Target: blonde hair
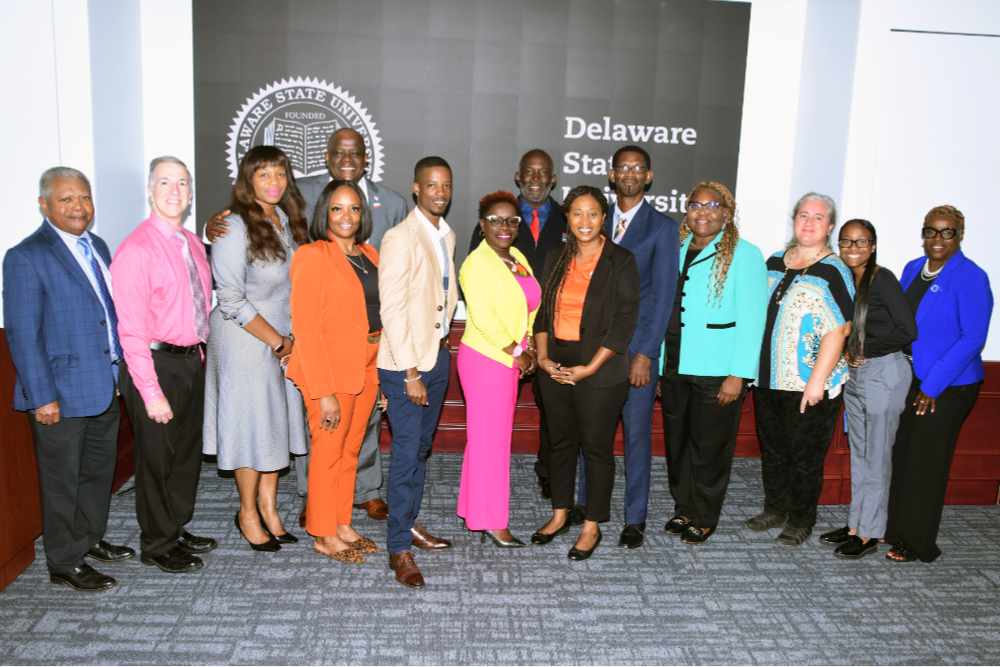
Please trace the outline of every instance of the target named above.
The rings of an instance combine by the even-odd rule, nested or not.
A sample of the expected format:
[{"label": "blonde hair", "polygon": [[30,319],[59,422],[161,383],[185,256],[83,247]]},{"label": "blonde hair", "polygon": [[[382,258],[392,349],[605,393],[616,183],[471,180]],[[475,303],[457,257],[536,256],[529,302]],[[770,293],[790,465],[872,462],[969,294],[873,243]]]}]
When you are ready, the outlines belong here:
[{"label": "blonde hair", "polygon": [[[721,299],[728,271],[731,265],[736,247],[739,240],[739,232],[736,222],[736,203],[733,195],[727,186],[718,181],[706,180],[697,183],[690,191],[688,195],[689,201],[698,190],[707,190],[716,194],[722,201],[722,208],[728,212],[729,220],[723,224],[722,237],[716,245],[716,252],[713,262],[712,272],[714,284],[712,297],[716,300]],[[680,226],[680,242],[684,242],[691,231],[686,223],[686,214],[685,223]]]}]

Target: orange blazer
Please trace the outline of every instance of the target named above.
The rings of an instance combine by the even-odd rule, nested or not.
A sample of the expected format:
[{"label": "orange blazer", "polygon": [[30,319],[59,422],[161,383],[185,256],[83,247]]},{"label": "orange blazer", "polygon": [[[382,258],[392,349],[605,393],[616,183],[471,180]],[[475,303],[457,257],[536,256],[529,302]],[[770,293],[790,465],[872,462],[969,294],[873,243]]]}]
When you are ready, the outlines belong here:
[{"label": "orange blazer", "polygon": [[[295,341],[286,374],[299,388],[306,399],[316,399],[335,394],[360,394],[364,386],[366,371],[368,325],[366,305],[362,286],[353,268],[338,245],[331,241],[316,241],[300,247],[294,254],[291,265],[291,321]],[[370,244],[361,244],[357,247],[377,266],[379,254]]]}]

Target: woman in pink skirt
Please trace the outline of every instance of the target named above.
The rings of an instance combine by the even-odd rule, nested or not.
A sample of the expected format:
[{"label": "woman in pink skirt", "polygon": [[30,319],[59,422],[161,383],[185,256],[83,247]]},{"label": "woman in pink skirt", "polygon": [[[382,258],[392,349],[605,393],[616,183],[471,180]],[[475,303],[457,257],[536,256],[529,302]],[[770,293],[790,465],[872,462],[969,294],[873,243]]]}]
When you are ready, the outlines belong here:
[{"label": "woman in pink skirt", "polygon": [[511,438],[519,377],[534,371],[535,361],[531,331],[542,292],[526,259],[513,245],[522,222],[518,214],[517,201],[512,193],[500,191],[486,195],[479,203],[479,223],[484,241],[468,255],[459,272],[459,279],[467,307],[467,320],[457,359],[458,372],[465,398],[467,413],[467,444],[464,458],[456,513],[465,519],[468,530],[481,532],[483,541],[488,537],[499,547],[523,547],[524,543],[511,534],[508,525]]}]

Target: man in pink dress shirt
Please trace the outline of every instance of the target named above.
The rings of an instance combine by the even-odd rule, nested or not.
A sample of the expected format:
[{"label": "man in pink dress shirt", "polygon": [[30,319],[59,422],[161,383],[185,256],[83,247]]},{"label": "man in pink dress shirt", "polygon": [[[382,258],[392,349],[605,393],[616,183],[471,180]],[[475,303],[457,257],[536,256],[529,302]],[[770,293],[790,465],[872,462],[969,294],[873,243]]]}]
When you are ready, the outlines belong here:
[{"label": "man in pink dress shirt", "polygon": [[128,369],[121,388],[135,436],[136,466],[135,480],[137,517],[141,530],[141,561],[167,572],[191,572],[204,566],[198,555],[216,548],[215,540],[190,534],[184,527],[192,517],[200,469],[205,371],[203,349],[209,333],[209,310],[211,302],[211,272],[201,240],[182,226],[192,200],[191,176],[185,164],[175,157],[165,156],[154,159],[150,165],[148,191],[152,214],[120,244],[111,266],[120,341]]}]

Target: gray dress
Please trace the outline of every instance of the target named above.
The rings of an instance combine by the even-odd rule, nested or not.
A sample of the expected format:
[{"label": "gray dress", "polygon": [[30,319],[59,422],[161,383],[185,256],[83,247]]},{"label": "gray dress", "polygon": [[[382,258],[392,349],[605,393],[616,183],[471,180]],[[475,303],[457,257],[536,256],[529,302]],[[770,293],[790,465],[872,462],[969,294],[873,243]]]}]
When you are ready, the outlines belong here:
[{"label": "gray dress", "polygon": [[210,318],[211,330],[208,341],[203,436],[203,453],[217,456],[219,470],[233,470],[246,467],[262,472],[281,470],[289,465],[289,454],[300,455],[307,453],[307,428],[301,395],[293,383],[288,380],[269,346],[242,328],[258,314],[285,336],[290,330],[290,264],[296,245],[290,234],[285,213],[278,209],[284,230],[280,235],[286,250],[285,260],[247,262],[247,229],[239,215],[228,216],[229,233],[213,242],[211,258],[217,301]]}]

